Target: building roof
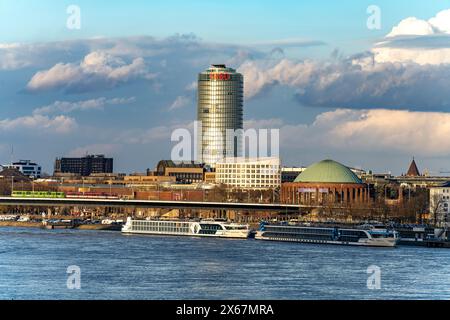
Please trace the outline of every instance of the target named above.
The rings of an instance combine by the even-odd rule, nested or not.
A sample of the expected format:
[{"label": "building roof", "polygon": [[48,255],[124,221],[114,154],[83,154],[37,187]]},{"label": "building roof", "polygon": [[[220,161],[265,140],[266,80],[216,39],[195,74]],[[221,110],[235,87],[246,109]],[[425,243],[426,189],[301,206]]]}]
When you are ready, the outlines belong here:
[{"label": "building roof", "polygon": [[13,178],[15,182],[16,181],[20,181],[19,182],[23,181],[26,182],[30,181],[30,178],[20,172],[18,169],[14,168],[4,168],[0,173],[0,177],[3,178],[9,179]]},{"label": "building roof", "polygon": [[414,159],[414,157],[411,163],[407,172],[406,176],[420,176],[420,174]]},{"label": "building roof", "polygon": [[170,168],[203,168],[204,166],[204,164],[193,161],[183,161],[177,162],[179,161],[166,160],[162,160],[158,163],[157,167],[162,166]]},{"label": "building roof", "polygon": [[355,173],[351,171],[348,167],[333,160],[328,159],[315,163],[310,166],[297,177],[294,182],[315,183],[345,183],[360,184],[363,182],[358,178]]}]

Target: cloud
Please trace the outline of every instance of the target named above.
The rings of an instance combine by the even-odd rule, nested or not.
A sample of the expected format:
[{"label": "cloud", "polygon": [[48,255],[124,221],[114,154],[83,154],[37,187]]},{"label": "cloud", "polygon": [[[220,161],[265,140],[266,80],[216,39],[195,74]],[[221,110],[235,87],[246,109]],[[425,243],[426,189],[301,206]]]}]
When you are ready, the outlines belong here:
[{"label": "cloud", "polygon": [[428,22],[414,17],[410,17],[401,21],[398,25],[393,27],[392,31],[385,37],[393,37],[403,35],[429,35],[434,34],[434,30],[432,25]]},{"label": "cloud", "polygon": [[280,133],[281,145],[290,149],[300,149],[304,150],[311,149],[328,150],[364,153],[403,154],[409,156],[414,155],[430,157],[450,155],[450,141],[448,137],[450,133],[450,114],[435,112],[418,112],[398,110],[388,110],[384,109],[370,110],[337,109],[332,111],[319,114],[311,125],[302,124],[296,125],[284,124],[280,126]]},{"label": "cloud", "polygon": [[54,89],[62,89],[70,93],[78,93],[100,89],[106,89],[115,87],[135,79],[152,79],[155,75],[149,72],[143,58],[136,58],[127,64],[123,59],[101,51],[94,51],[85,56],[82,62],[78,64],[70,63],[59,63],[47,70],[40,71],[35,74],[27,84],[28,91],[40,91]]},{"label": "cloud", "polygon": [[431,65],[424,66],[417,64],[385,63],[375,63],[373,55],[369,54],[328,63],[309,60],[296,62],[288,59],[284,59],[274,64],[267,63],[267,61],[248,61],[238,68],[244,75],[244,86],[246,98],[251,98],[268,90],[274,86],[281,85],[293,88],[297,99],[302,105],[336,108],[390,108],[395,109],[404,108],[431,111],[441,111],[450,109],[450,93],[447,88],[450,87],[450,65],[435,66]]},{"label": "cloud", "polygon": [[34,132],[49,132],[53,133],[66,134],[71,132],[75,130],[78,126],[76,122],[73,118],[60,115],[53,117],[49,117],[41,115],[35,114],[31,116],[20,117],[13,119],[8,119],[0,120],[0,130],[5,131],[16,131],[31,130]]},{"label": "cloud", "polygon": [[136,100],[135,97],[125,98],[118,98],[108,99],[104,97],[100,98],[80,101],[73,102],[65,101],[56,101],[49,105],[38,108],[33,111],[33,114],[47,114],[60,112],[61,113],[69,113],[74,111],[99,110],[103,110],[105,106],[110,105],[130,104]]},{"label": "cloud", "polygon": [[118,143],[133,144],[149,144],[158,141],[170,142],[170,138],[173,130],[170,126],[156,126],[146,130],[142,129],[133,129],[124,131],[118,134],[114,141]]},{"label": "cloud", "polygon": [[436,16],[428,20],[424,20],[413,17],[409,17],[401,21],[398,25],[393,27],[391,31],[386,37],[392,37],[410,35],[430,35],[434,34],[445,33],[450,34],[450,9],[449,9],[438,12]]},{"label": "cloud", "polygon": [[414,17],[409,17],[403,20],[397,25],[393,27],[391,31],[383,40],[376,44],[372,51],[375,56],[375,61],[379,63],[390,62],[413,62],[423,65],[432,64],[436,65],[450,63],[450,9],[439,12],[435,17],[425,20]]},{"label": "cloud", "polygon": [[169,109],[170,111],[182,108],[188,106],[192,101],[193,100],[189,97],[185,96],[178,96],[175,100],[169,107]]},{"label": "cloud", "polygon": [[308,47],[322,46],[326,45],[326,43],[322,41],[312,40],[308,40],[296,38],[289,38],[285,39],[280,39],[271,41],[259,42],[257,42],[250,45],[252,46],[273,47],[285,48],[292,47],[297,47],[301,48]]}]

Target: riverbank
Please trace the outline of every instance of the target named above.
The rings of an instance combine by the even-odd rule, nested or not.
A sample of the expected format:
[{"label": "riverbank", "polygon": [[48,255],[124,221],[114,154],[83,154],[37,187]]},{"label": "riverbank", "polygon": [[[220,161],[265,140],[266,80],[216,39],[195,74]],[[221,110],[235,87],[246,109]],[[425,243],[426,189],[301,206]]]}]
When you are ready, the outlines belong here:
[{"label": "riverbank", "polygon": [[36,228],[40,228],[42,227],[42,223],[38,222],[27,222],[9,221],[0,221],[0,227],[19,227]]},{"label": "riverbank", "polygon": [[[29,222],[9,221],[0,221],[0,227],[12,227],[35,228],[44,228],[43,224],[40,222]],[[74,229],[85,230],[95,230],[116,231],[120,231],[122,226],[118,225],[107,225],[97,224],[93,224],[91,225],[81,225],[74,227]]]}]

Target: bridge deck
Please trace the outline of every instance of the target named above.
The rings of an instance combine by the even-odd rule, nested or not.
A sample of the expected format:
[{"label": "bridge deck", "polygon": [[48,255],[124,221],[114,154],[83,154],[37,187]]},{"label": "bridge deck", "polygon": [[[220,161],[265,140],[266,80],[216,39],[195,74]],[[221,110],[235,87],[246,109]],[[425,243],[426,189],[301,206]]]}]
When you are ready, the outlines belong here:
[{"label": "bridge deck", "polygon": [[75,206],[98,207],[127,207],[150,208],[190,209],[217,209],[240,210],[263,211],[276,211],[290,213],[299,213],[301,208],[311,208],[311,206],[279,204],[244,203],[222,202],[202,202],[180,201],[143,200],[100,199],[59,198],[30,198],[8,197],[0,197],[0,205],[31,206]]}]

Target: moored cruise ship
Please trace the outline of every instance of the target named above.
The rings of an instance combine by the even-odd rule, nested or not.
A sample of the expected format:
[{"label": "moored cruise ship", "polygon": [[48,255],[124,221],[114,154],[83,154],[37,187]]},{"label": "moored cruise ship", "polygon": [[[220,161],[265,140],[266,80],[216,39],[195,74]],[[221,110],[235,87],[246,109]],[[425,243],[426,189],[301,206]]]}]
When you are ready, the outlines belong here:
[{"label": "moored cruise ship", "polygon": [[162,235],[187,236],[212,237],[233,238],[240,238],[244,239],[250,237],[251,231],[248,225],[210,220],[203,220],[199,222],[193,221],[161,220],[134,220],[129,217],[122,229],[123,233],[139,234]]},{"label": "moored cruise ship", "polygon": [[255,238],[259,240],[288,241],[295,242],[321,244],[353,245],[358,246],[391,247],[395,247],[399,239],[397,231],[364,228],[354,229],[347,228],[329,227],[296,226],[286,225],[272,225],[262,222],[259,230],[256,234]]}]

